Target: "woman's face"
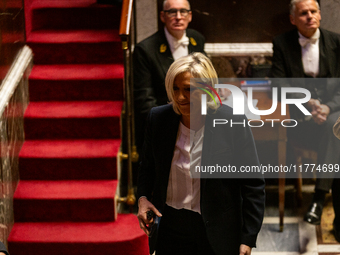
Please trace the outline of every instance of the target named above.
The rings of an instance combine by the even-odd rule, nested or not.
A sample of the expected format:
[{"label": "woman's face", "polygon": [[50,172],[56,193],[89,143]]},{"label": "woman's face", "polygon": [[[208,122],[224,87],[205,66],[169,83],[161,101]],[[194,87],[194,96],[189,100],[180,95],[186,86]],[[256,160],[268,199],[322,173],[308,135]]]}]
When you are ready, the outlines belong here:
[{"label": "woman's face", "polygon": [[174,95],[174,100],[178,107],[180,113],[184,116],[190,116],[190,93],[193,88],[190,85],[190,78],[193,78],[191,74],[189,72],[185,72],[176,76],[173,87]]},{"label": "woman's face", "polygon": [[188,72],[184,72],[176,76],[173,87],[174,93],[174,100],[177,105],[181,115],[186,117],[190,117],[190,112],[195,115],[200,113],[201,109],[201,97],[202,91],[194,86],[190,85],[190,79],[194,77]]}]

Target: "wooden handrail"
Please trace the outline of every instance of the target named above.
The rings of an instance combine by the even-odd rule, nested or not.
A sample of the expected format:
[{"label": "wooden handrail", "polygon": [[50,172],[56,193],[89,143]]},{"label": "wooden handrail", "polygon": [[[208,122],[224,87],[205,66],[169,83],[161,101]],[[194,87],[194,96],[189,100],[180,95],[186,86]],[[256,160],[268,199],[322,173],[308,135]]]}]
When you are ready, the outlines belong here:
[{"label": "wooden handrail", "polygon": [[120,25],[119,34],[122,39],[122,40],[126,40],[130,33],[130,27],[132,18],[133,0],[123,0],[122,8]]},{"label": "wooden handrail", "polygon": [[134,12],[133,4],[134,4],[133,0],[123,0],[119,33],[121,39],[124,59],[124,102],[123,112],[124,120],[122,124],[125,131],[123,137],[122,150],[119,155],[120,160],[127,162],[125,163],[121,162],[127,169],[127,187],[128,189],[126,197],[117,197],[117,202],[123,202],[130,206],[131,211],[136,201],[136,198],[134,194],[132,162],[138,162],[138,155],[135,144],[134,120],[133,103],[133,86],[132,71],[131,36],[130,32],[131,26],[135,27],[135,24],[131,24]]}]

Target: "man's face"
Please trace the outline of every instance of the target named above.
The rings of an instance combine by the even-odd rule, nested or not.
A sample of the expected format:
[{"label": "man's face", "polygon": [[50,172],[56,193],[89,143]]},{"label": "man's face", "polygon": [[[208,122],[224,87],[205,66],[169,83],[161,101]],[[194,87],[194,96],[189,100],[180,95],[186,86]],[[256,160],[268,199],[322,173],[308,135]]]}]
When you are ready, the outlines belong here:
[{"label": "man's face", "polygon": [[183,31],[187,29],[189,23],[191,22],[192,18],[192,13],[190,12],[188,13],[186,17],[185,17],[179,12],[176,13],[175,17],[170,17],[169,12],[163,12],[165,11],[173,9],[177,9],[178,10],[182,9],[189,10],[189,5],[187,1],[185,0],[168,0],[165,6],[163,11],[161,12],[160,17],[162,21],[165,25],[167,29],[170,33],[178,31]]},{"label": "man's face", "polygon": [[296,4],[296,8],[294,14],[295,15],[290,15],[290,20],[292,24],[296,26],[299,31],[303,36],[308,37],[312,36],[320,25],[321,15],[316,3],[312,0],[306,0]]}]

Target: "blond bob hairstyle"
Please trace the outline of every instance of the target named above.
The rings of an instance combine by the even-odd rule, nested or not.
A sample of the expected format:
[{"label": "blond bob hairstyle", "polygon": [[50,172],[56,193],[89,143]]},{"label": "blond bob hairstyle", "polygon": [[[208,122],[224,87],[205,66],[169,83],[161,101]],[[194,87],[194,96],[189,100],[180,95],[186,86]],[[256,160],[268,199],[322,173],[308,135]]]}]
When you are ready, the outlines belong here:
[{"label": "blond bob hairstyle", "polygon": [[[168,98],[169,98],[169,103],[173,105],[174,111],[178,114],[180,114],[178,107],[174,99],[174,92],[173,87],[175,78],[180,74],[188,72],[195,78],[200,78],[202,82],[211,86],[214,88],[216,83],[218,85],[218,77],[216,72],[211,62],[208,57],[201,53],[193,53],[186,56],[180,58],[175,61],[170,67],[166,75],[165,82],[165,86]],[[207,106],[212,109],[216,110],[220,106],[219,103],[216,105],[211,97],[207,95]],[[200,87],[210,90],[202,85],[192,81],[191,86]],[[212,92],[215,97],[216,102],[218,102],[217,96]]]}]

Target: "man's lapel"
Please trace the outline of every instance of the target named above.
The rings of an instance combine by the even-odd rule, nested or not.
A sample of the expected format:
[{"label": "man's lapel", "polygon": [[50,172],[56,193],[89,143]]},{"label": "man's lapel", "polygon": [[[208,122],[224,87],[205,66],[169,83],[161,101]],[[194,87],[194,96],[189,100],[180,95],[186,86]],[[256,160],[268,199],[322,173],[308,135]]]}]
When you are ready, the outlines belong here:
[{"label": "man's lapel", "polygon": [[325,39],[320,29],[319,49],[319,73],[318,77],[327,77],[329,73],[329,69],[330,70],[327,56]]},{"label": "man's lapel", "polygon": [[[174,61],[174,59],[171,52],[170,47],[166,38],[164,30],[162,28],[160,35],[160,39],[157,46],[158,46],[157,56],[159,64],[162,68],[165,74],[167,73],[169,67]],[[189,39],[188,51],[190,55],[190,53],[198,51],[197,48],[198,46],[196,40],[192,37],[190,35],[190,31],[187,35]]]},{"label": "man's lapel", "polygon": [[301,46],[300,46],[299,42],[299,38],[297,30],[296,29],[296,33],[294,33],[294,37],[290,45],[291,45],[290,50],[288,50],[287,54],[292,54],[291,68],[292,72],[292,77],[303,77],[305,76],[304,71],[302,60]]},{"label": "man's lapel", "polygon": [[193,52],[196,52],[197,50],[198,45],[197,44],[196,40],[192,37],[191,37],[188,35],[187,35],[189,39],[189,43],[188,48],[189,54]]},{"label": "man's lapel", "polygon": [[165,75],[167,72],[169,67],[174,61],[170,48],[165,35],[164,29],[161,29],[160,34],[160,36],[157,47],[157,55],[156,53],[158,64],[159,62],[159,66],[161,66]]}]

